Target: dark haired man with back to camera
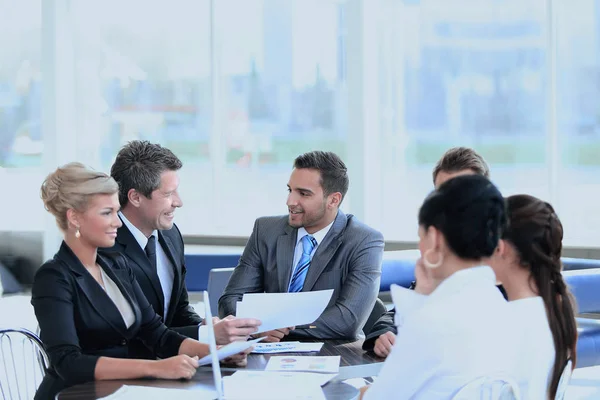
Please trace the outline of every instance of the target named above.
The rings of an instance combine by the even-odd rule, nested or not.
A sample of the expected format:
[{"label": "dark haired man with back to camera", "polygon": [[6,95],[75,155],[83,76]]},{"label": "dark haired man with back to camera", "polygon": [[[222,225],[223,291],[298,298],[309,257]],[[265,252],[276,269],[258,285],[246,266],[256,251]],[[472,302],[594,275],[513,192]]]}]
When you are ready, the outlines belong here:
[{"label": "dark haired man with back to camera", "polygon": [[352,216],[339,210],[349,185],[346,166],[336,154],[330,152],[314,151],[297,157],[288,183],[287,216],[261,217],[256,220],[252,234],[219,302],[219,312],[221,316],[235,314],[237,304],[245,293],[278,293],[334,289],[331,300],[322,314],[314,324],[315,329],[297,329],[283,328],[262,334],[266,341],[279,341],[287,335],[325,339],[357,339],[375,303],[378,293],[384,244],[382,234],[362,223]]},{"label": "dark haired man with back to camera", "polygon": [[[441,158],[437,163],[433,171],[433,182],[436,189],[445,182],[457,176],[475,174],[489,178],[489,168],[482,156],[470,148],[462,147],[454,147],[445,152]],[[394,320],[395,312],[393,309],[381,317],[373,326],[368,334],[363,344],[363,350],[374,351],[379,357],[387,357],[389,354],[394,343],[397,332],[396,326]],[[411,287],[414,288],[414,281]]]}]

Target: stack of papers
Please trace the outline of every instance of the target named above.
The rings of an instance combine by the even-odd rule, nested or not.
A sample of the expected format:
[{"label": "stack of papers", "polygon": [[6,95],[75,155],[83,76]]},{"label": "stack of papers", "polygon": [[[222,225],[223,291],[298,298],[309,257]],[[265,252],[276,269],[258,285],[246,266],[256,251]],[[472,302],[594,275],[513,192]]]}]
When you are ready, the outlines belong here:
[{"label": "stack of papers", "polygon": [[123,385],[121,388],[111,395],[101,398],[103,400],[128,400],[126,399],[137,400],[141,399],[148,400],[162,400],[167,398],[171,398],[181,400],[213,400],[217,398],[216,389],[204,390],[195,388],[191,390],[176,389],[140,386],[135,386]]},{"label": "stack of papers", "polygon": [[269,359],[265,371],[307,372],[326,373],[331,373],[336,374],[339,372],[340,356],[274,356]]},{"label": "stack of papers", "polygon": [[251,399],[272,400],[291,399],[320,400],[325,399],[321,386],[326,383],[336,375],[295,372],[244,371],[239,371],[234,374],[223,379],[224,395],[227,400],[234,399]]},{"label": "stack of papers", "polygon": [[256,344],[252,353],[264,354],[283,353],[291,353],[314,352],[319,352],[324,343],[320,342],[314,342],[304,343],[296,341],[291,342],[265,343]]},{"label": "stack of papers", "polygon": [[242,301],[237,303],[236,314],[237,318],[254,318],[259,319],[262,323],[259,329],[258,333],[277,329],[298,326],[312,323],[316,321],[326,308],[330,300],[333,293],[333,289],[328,290],[291,293],[258,293],[244,294]]}]

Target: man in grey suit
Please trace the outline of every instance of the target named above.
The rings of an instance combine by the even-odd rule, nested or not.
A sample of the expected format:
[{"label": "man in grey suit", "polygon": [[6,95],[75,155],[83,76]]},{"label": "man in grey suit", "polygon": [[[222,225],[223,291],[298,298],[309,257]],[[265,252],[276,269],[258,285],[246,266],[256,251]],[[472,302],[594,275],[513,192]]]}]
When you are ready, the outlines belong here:
[{"label": "man in grey suit", "polygon": [[288,215],[260,218],[256,220],[252,234],[219,302],[219,312],[221,316],[236,314],[236,302],[241,301],[243,293],[312,291],[334,289],[332,297],[326,309],[314,324],[315,329],[301,329],[285,328],[263,334],[267,341],[278,341],[291,332],[295,336],[329,339],[357,339],[374,305],[378,294],[384,243],[382,234],[339,210],[349,185],[346,166],[336,154],[330,152],[314,151],[298,156],[288,183]]}]

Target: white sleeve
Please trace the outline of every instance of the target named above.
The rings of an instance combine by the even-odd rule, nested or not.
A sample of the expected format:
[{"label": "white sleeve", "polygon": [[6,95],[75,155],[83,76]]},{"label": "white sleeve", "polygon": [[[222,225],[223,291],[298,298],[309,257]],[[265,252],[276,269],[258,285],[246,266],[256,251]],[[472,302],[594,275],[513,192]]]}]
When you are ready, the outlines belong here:
[{"label": "white sleeve", "polygon": [[432,328],[430,322],[420,318],[411,318],[398,333],[395,344],[392,349],[391,353],[386,360],[376,380],[365,393],[364,400],[374,400],[391,398],[398,399],[408,399],[417,394],[430,382],[431,378],[437,375],[442,363],[443,352],[437,335],[433,334],[436,330]]},{"label": "white sleeve", "polygon": [[407,289],[397,285],[393,284],[390,289],[395,309],[395,324],[399,327],[403,326],[405,318],[411,314],[419,310],[423,305],[428,296],[417,293],[413,290]]}]

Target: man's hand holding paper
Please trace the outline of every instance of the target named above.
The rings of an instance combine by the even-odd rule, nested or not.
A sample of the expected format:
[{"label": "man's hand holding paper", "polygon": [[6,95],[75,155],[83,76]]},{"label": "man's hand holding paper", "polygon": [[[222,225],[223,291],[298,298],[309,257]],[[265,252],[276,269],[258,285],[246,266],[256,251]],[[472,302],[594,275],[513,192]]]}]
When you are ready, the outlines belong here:
[{"label": "man's hand holding paper", "polygon": [[268,335],[254,335],[258,336],[267,336],[266,341],[279,341],[298,325],[310,324],[318,319],[327,306],[333,293],[333,289],[318,291],[290,293],[253,293],[244,295],[242,301],[237,303],[237,318],[254,318],[259,320],[263,323],[258,327],[258,333],[268,333]]}]

